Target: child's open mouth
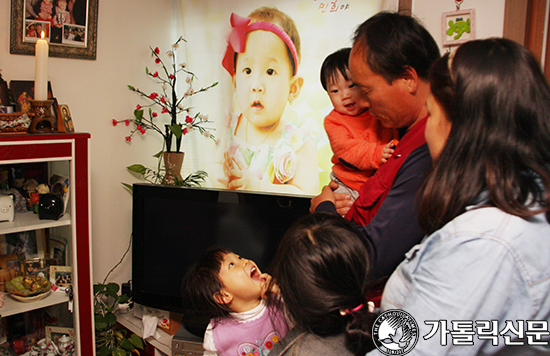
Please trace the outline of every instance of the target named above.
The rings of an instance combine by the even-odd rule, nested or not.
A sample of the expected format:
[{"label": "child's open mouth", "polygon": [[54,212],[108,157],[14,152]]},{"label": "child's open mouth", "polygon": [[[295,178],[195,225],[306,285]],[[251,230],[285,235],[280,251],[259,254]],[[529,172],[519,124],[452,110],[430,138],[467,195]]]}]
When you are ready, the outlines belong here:
[{"label": "child's open mouth", "polygon": [[355,103],[349,103],[351,104],[346,104],[345,107],[347,110],[352,111],[355,107]]},{"label": "child's open mouth", "polygon": [[264,107],[261,103],[260,101],[254,101],[252,105],[251,104],[252,108],[258,109],[259,110],[264,108]]},{"label": "child's open mouth", "polygon": [[256,267],[254,265],[251,269],[250,274],[251,278],[255,280],[259,281],[263,280],[260,277],[260,273]]}]

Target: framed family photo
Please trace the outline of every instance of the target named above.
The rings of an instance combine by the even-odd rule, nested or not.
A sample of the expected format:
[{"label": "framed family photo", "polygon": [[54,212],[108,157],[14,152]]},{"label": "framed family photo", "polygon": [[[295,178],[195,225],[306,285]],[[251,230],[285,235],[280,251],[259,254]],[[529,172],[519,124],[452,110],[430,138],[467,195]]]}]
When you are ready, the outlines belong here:
[{"label": "framed family photo", "polygon": [[56,286],[61,287],[67,287],[72,285],[72,270],[71,266],[50,266],[50,278],[54,277],[53,278]]},{"label": "framed family photo", "polygon": [[[16,105],[16,112],[31,112],[31,107],[30,100],[34,100],[34,81],[17,80],[13,80],[9,82],[10,90]],[[48,81],[48,98],[53,98],[53,93],[51,83],[52,82]]]},{"label": "framed family photo", "polygon": [[[10,54],[18,54],[35,55],[35,42],[43,36],[49,43],[49,56],[79,59],[96,59],[97,35],[98,0],[11,0],[10,50]],[[49,6],[41,6],[42,1],[49,2]]]}]

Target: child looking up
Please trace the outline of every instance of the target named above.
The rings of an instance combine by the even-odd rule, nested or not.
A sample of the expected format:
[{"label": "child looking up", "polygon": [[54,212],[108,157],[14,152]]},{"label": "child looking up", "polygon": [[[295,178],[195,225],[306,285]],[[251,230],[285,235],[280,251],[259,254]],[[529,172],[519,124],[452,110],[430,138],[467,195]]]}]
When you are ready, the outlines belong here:
[{"label": "child looking up", "polygon": [[301,126],[284,118],[283,114],[287,104],[296,100],[303,85],[303,79],[297,75],[300,58],[300,38],[293,20],[281,11],[270,7],[263,7],[254,11],[246,18],[231,14],[232,29],[226,53],[222,64],[232,77],[236,100],[240,113],[230,115],[222,139],[215,161],[216,165],[213,176],[213,184],[218,187],[262,191],[316,194],[319,190],[319,184],[316,146],[310,135],[311,127]]},{"label": "child looking up", "polygon": [[348,64],[351,48],[343,48],[328,56],[323,63],[321,69],[321,81],[323,88],[327,91],[334,109],[324,120],[324,124],[333,153],[331,179],[339,184],[339,188],[335,192],[349,194],[354,201],[357,197],[359,189],[391,155],[398,139],[397,130],[385,128],[368,110],[363,104],[360,90],[351,79]]},{"label": "child looking up", "polygon": [[186,274],[182,283],[182,293],[184,308],[187,314],[201,315],[208,314],[211,318],[210,323],[206,329],[203,345],[205,351],[204,355],[245,355],[252,354],[260,348],[265,356],[275,344],[286,335],[288,328],[280,302],[277,297],[265,297],[268,293],[267,288],[271,281],[271,277],[267,274],[263,274],[254,262],[240,257],[230,250],[223,248],[210,248],[201,258]]}]

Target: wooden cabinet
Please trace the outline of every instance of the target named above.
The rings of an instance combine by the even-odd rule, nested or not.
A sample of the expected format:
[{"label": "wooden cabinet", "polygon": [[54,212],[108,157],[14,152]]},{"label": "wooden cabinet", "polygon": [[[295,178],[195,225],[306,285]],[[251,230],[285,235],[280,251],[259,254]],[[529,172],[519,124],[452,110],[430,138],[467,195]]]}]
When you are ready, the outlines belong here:
[{"label": "wooden cabinet", "polygon": [[[95,355],[95,347],[93,317],[93,299],[91,255],[89,168],[88,156],[90,135],[86,133],[62,134],[53,133],[49,134],[6,135],[0,136],[0,167],[25,167],[25,165],[42,164],[46,166],[48,176],[56,174],[69,177],[68,202],[64,214],[59,220],[41,220],[31,211],[15,214],[14,222],[4,221],[0,222],[0,235],[4,235],[32,231],[47,231],[46,236],[60,235],[66,240],[67,256],[66,264],[72,267],[72,281],[74,301],[72,312],[68,312],[74,329],[76,355]],[[9,322],[10,318],[24,313],[36,311],[57,306],[58,310],[69,310],[69,296],[65,293],[53,292],[42,300],[30,302],[21,302],[14,299],[6,293],[5,304],[0,310],[1,317]],[[52,251],[45,250],[45,258]]]}]

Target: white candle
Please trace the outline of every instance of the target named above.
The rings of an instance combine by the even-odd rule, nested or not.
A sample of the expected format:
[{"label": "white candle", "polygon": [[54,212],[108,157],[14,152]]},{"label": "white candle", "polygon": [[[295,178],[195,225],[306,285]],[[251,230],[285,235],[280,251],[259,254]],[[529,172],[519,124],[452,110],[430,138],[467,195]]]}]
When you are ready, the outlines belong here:
[{"label": "white candle", "polygon": [[36,42],[35,51],[35,95],[34,100],[47,100],[48,98],[47,88],[48,82],[47,74],[48,70],[48,55],[49,47],[48,43],[44,38],[44,33],[42,30],[41,34],[41,38]]}]

